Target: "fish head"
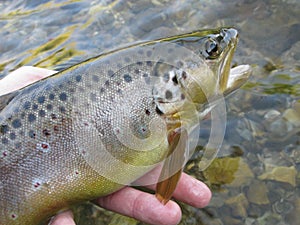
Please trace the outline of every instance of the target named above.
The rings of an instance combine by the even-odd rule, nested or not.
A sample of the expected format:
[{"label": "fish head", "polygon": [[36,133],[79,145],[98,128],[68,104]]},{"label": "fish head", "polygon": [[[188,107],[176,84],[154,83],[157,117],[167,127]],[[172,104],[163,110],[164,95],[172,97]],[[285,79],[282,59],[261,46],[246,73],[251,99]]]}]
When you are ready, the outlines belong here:
[{"label": "fish head", "polygon": [[238,40],[238,31],[233,28],[220,28],[222,29],[195,32],[180,38],[177,42],[194,53],[186,67],[177,71],[177,78],[184,90],[193,102],[199,104],[205,104],[208,100],[217,96],[225,96],[242,86],[248,79],[251,73],[251,67],[248,65],[240,65],[231,69],[231,64]]}]

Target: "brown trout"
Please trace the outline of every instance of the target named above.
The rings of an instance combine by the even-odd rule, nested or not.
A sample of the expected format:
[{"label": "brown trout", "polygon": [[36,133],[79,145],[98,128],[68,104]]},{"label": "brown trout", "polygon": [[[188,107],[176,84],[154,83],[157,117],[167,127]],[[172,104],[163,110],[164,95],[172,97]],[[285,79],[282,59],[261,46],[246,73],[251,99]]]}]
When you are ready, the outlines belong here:
[{"label": "brown trout", "polygon": [[167,38],[135,44],[131,46],[115,50],[90,59],[12,93],[2,96],[0,102],[0,225],[27,225],[42,224],[59,211],[79,202],[90,200],[112,193],[131,183],[152,169],[166,158],[158,184],[157,196],[164,204],[170,199],[175,188],[186,159],[185,154],[189,135],[204,114],[209,112],[212,103],[240,87],[247,79],[250,73],[250,66],[242,65],[231,69],[230,65],[237,42],[238,32],[232,28],[199,31]]}]

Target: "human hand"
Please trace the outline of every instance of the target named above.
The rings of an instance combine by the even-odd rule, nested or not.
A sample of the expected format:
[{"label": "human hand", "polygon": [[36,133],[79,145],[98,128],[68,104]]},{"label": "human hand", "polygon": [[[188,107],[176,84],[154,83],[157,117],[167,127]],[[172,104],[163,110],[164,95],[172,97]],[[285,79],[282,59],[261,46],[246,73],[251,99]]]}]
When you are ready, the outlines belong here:
[{"label": "human hand", "polygon": [[[100,206],[107,209],[136,219],[151,224],[163,224],[170,225],[179,223],[181,216],[181,210],[178,204],[171,200],[165,205],[159,202],[154,195],[140,191],[131,187],[124,187],[124,188],[107,196],[101,197],[93,201]],[[177,200],[198,208],[205,207],[209,202],[211,197],[211,193],[208,187],[203,183],[184,173],[183,173],[180,179],[173,196]],[[21,68],[13,72],[0,81],[0,96],[21,88],[31,83],[55,73],[56,71],[49,70],[35,67],[21,67]],[[70,211],[65,211],[52,218],[51,225],[75,225],[72,212]],[[155,170],[150,173],[145,175],[142,179],[153,179],[153,177],[157,177],[158,172]],[[149,186],[147,188],[154,190],[156,185]]]}]

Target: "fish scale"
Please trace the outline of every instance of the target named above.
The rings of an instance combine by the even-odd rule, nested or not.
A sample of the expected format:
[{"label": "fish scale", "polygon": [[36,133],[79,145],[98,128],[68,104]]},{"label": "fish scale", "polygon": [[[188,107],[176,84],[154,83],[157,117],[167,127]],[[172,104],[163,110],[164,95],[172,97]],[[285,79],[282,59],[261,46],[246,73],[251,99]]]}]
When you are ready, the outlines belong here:
[{"label": "fish scale", "polygon": [[[106,53],[88,60],[17,91],[5,98],[6,104],[0,112],[0,209],[0,224],[23,225],[41,224],[57,212],[79,202],[94,199],[99,196],[103,196],[118,190],[124,185],[128,185],[152,169],[168,156],[172,165],[174,159],[168,155],[174,151],[175,142],[178,138],[177,127],[191,130],[198,121],[203,105],[220,94],[220,86],[227,82],[231,58],[236,45],[237,33],[234,29],[216,29],[218,30],[198,31],[173,37],[141,43]],[[231,82],[232,86],[224,88],[231,92],[241,85],[248,77],[248,66],[237,77],[244,81],[238,83]],[[182,160],[175,171],[167,171],[168,178],[182,168]],[[212,48],[207,43],[218,44],[219,48]],[[210,53],[214,53],[214,58],[209,58]],[[218,52],[208,52],[213,50]]]}]

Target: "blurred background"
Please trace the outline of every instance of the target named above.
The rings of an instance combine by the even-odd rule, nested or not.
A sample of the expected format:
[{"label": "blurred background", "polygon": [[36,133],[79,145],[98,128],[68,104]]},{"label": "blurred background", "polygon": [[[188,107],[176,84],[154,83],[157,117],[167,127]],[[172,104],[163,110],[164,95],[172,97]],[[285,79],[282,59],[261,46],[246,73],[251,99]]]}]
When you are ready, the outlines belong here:
[{"label": "blurred background", "polygon": [[[229,26],[237,28],[240,34],[240,40],[232,64],[250,64],[253,69],[253,75],[245,86],[226,99],[227,109],[227,127],[224,142],[217,158],[204,172],[199,169],[203,144],[209,136],[209,120],[203,123],[198,146],[194,155],[187,165],[185,170],[189,174],[205,182],[213,190],[213,197],[209,206],[203,209],[198,209],[182,204],[183,216],[181,224],[192,225],[236,225],[240,224],[255,225],[293,225],[300,224],[300,60],[300,2],[296,0],[268,0],[264,1],[246,0],[221,1],[217,0],[136,0],[126,1],[92,0],[1,0],[0,5],[0,78],[23,65],[31,65],[50,69],[61,70],[100,53],[136,42],[179,34],[195,30]],[[113,224],[143,224],[137,221],[103,210],[89,203],[85,203],[74,208],[76,220],[78,225]]]}]

